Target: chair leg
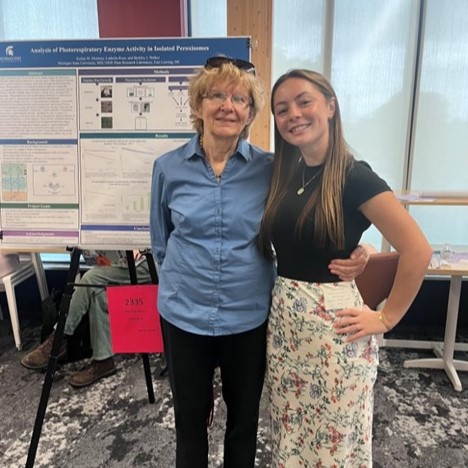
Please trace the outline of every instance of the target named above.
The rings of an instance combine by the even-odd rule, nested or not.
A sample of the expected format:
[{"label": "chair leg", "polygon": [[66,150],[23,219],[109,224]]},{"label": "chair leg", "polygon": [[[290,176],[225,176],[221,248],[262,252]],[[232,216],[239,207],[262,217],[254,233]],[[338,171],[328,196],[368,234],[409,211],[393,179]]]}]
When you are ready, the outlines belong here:
[{"label": "chair leg", "polygon": [[47,283],[45,274],[42,263],[39,253],[32,253],[31,258],[36,274],[36,278],[38,286],[41,299],[44,300],[49,296],[49,291]]},{"label": "chair leg", "polygon": [[383,334],[379,334],[377,335],[376,336],[377,344],[379,348],[381,348],[385,346],[385,341],[384,336]]},{"label": "chair leg", "polygon": [[4,282],[8,305],[11,321],[15,344],[18,350],[22,350],[22,345],[20,331],[20,326],[19,322],[17,305],[14,288],[11,282],[11,278],[5,276]]}]

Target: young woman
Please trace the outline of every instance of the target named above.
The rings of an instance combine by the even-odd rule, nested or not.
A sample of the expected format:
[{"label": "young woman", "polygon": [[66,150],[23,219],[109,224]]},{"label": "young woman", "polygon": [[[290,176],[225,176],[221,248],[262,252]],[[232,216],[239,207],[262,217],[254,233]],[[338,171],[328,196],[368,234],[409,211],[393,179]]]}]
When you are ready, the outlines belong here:
[{"label": "young woman", "polygon": [[[397,324],[406,312],[418,291],[431,257],[431,249],[418,226],[398,201],[386,183],[364,162],[355,160],[344,139],[337,97],[329,82],[320,74],[306,70],[292,70],[278,79],[272,90],[271,104],[275,122],[275,154],[271,186],[259,239],[267,258],[276,255],[278,275],[274,286],[267,341],[267,381],[271,402],[274,467],[321,466],[371,467],[373,386],[376,377],[378,353],[374,335],[387,331]],[[354,281],[343,282],[327,268],[331,258],[347,258],[372,222],[401,255],[395,282],[384,309],[379,313],[364,307]]]}]

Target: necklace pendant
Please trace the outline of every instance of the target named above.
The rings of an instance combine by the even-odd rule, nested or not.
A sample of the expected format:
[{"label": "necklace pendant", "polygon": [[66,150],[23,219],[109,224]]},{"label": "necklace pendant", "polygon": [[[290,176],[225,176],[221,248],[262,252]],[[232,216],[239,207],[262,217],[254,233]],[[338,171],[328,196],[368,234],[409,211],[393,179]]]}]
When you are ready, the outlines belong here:
[{"label": "necklace pendant", "polygon": [[301,195],[303,194],[305,190],[304,191],[304,187],[300,187],[297,191],[297,193],[296,191],[297,195]]}]

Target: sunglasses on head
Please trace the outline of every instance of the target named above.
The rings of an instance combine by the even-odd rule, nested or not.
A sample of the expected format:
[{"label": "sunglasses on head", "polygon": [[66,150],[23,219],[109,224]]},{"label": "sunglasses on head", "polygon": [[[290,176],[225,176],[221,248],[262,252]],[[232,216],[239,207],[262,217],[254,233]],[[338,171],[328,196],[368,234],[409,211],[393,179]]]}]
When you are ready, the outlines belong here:
[{"label": "sunglasses on head", "polygon": [[219,68],[225,64],[231,64],[239,69],[255,75],[256,73],[255,67],[252,63],[242,59],[238,59],[222,56],[217,56],[208,58],[205,64],[205,68]]}]

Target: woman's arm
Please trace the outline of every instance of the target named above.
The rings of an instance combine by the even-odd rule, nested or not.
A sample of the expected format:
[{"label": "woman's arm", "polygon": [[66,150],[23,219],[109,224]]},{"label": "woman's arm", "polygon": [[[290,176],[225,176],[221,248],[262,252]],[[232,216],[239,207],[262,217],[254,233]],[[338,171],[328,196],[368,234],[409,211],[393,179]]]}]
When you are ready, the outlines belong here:
[{"label": "woman's arm", "polygon": [[169,209],[166,197],[166,185],[164,176],[156,160],[153,167],[150,206],[150,232],[152,253],[157,264],[161,265],[165,256],[166,251],[167,241],[172,230],[172,226]]},{"label": "woman's arm", "polygon": [[335,325],[339,333],[350,333],[349,341],[361,338],[366,335],[385,332],[396,325],[408,310],[419,290],[432,255],[432,250],[420,228],[392,192],[383,192],[362,204],[360,208],[362,212],[378,229],[386,239],[400,255],[394,284],[383,309],[378,315],[371,310],[345,309],[336,314],[342,319]]}]

